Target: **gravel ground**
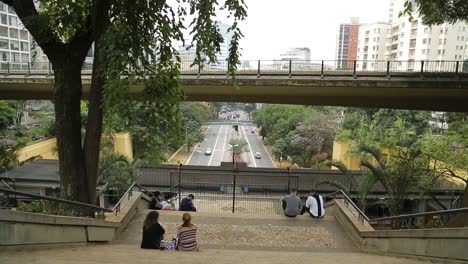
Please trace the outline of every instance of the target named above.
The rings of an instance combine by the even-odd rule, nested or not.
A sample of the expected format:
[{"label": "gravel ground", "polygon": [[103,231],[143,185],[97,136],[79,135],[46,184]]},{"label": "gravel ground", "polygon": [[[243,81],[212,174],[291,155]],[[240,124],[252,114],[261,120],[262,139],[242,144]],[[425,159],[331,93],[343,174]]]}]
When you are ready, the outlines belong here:
[{"label": "gravel ground", "polygon": [[[198,224],[199,231],[198,240],[200,244],[217,245],[222,246],[226,245],[233,246],[242,246],[253,245],[265,247],[293,247],[336,248],[336,244],[334,236],[324,227],[311,227],[299,226],[295,227],[287,226],[276,226],[268,224],[262,225],[236,225],[214,224]],[[171,222],[169,223],[161,222],[166,231],[166,239],[169,239],[176,234],[176,230],[177,224]]]}]

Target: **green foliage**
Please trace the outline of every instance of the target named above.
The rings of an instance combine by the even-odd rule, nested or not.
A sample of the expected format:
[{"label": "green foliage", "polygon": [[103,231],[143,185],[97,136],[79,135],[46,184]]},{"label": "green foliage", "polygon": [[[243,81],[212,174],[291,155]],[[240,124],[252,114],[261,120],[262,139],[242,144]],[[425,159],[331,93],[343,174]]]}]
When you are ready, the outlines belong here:
[{"label": "green foliage", "polygon": [[240,138],[234,138],[230,140],[229,143],[232,147],[232,150],[235,155],[239,156],[243,153],[249,151],[248,148],[248,144],[244,139]]},{"label": "green foliage", "polygon": [[2,131],[6,129],[8,126],[13,125],[16,117],[16,108],[14,102],[10,101],[8,101],[0,100],[0,134],[2,134]]},{"label": "green foliage", "polygon": [[80,212],[83,208],[75,206],[65,204],[61,204],[57,202],[45,200],[36,200],[31,202],[20,202],[17,208],[17,211],[33,213],[45,214],[54,215],[71,216],[82,215],[82,212]]},{"label": "green foliage", "polygon": [[16,166],[18,162],[17,160],[17,156],[16,152],[18,148],[15,141],[11,139],[3,137],[0,137],[0,172],[10,169]]},{"label": "green foliage", "polygon": [[[321,159],[327,159],[328,155],[331,154],[336,133],[340,127],[339,119],[335,116],[317,112],[318,113],[313,113],[304,120],[299,123],[295,130],[291,131],[288,135],[288,137],[290,144],[287,151],[294,161],[300,164],[304,167],[310,167],[314,164],[319,164]],[[325,157],[319,157],[315,155],[324,153]]]},{"label": "green foliage", "polygon": [[284,138],[288,135],[289,132],[294,130],[297,126],[299,122],[303,120],[314,111],[312,108],[300,105],[265,105],[265,106],[253,112],[253,121],[257,126],[261,128],[262,135],[268,137],[270,142],[272,143],[279,139]]},{"label": "green foliage", "polygon": [[99,165],[98,176],[98,182],[105,186],[106,186],[105,190],[112,190],[119,196],[124,194],[129,186],[135,181],[138,174],[138,170],[137,168],[140,163],[138,160],[130,161],[126,156],[119,154],[106,154],[101,157]]},{"label": "green foliage", "polygon": [[90,12],[93,1],[87,0],[76,1],[72,0],[40,0],[40,6],[39,13],[41,17],[40,21],[51,28],[54,35],[53,37],[59,40],[63,43],[68,43],[72,38],[80,29],[80,27],[84,27],[90,22],[86,20]]},{"label": "green foliage", "polygon": [[466,0],[413,0],[415,1],[406,0],[404,4],[404,10],[398,15],[403,16],[408,15],[410,21],[412,21],[414,16],[420,15],[423,19],[423,23],[430,26],[434,25],[438,25],[442,24],[446,22],[452,24],[461,21],[468,21],[468,7]]},{"label": "green foliage", "polygon": [[209,104],[213,112],[213,115],[214,119],[218,119],[219,117],[220,111],[221,113],[221,108],[227,104],[223,102],[210,102]]}]

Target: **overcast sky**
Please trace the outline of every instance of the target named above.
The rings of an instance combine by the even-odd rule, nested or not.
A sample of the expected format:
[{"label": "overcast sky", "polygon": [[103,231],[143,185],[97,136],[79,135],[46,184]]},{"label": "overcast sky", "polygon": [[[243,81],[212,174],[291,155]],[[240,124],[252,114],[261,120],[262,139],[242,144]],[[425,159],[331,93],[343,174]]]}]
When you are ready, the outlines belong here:
[{"label": "overcast sky", "polygon": [[[245,0],[248,7],[248,16],[241,28],[245,36],[241,43],[242,50],[242,59],[278,59],[279,55],[291,47],[305,46],[311,48],[311,59],[335,59],[336,36],[338,32],[340,23],[347,23],[351,17],[359,17],[361,23],[365,23],[388,20],[388,0],[261,0]],[[221,22],[227,20],[220,18]]]}]

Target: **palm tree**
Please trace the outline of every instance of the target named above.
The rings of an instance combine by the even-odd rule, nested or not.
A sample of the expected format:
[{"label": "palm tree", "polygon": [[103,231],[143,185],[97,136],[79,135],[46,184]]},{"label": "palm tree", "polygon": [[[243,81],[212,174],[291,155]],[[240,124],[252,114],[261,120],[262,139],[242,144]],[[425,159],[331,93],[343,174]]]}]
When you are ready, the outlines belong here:
[{"label": "palm tree", "polygon": [[353,192],[357,192],[358,196],[358,206],[364,211],[366,206],[366,201],[367,195],[373,186],[376,184],[377,180],[373,175],[374,174],[366,173],[358,182],[358,179],[352,175],[346,166],[340,161],[333,160],[331,161],[326,161],[324,165],[337,168],[349,181],[349,185],[347,186],[337,181],[325,179],[320,182],[319,185],[323,184],[332,186],[338,189],[342,190],[350,197]]}]

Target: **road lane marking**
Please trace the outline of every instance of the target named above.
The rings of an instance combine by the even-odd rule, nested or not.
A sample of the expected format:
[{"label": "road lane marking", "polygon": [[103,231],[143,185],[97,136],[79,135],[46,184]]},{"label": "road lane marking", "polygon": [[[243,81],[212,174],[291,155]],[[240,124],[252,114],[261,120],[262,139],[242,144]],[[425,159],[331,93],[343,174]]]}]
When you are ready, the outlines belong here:
[{"label": "road lane marking", "polygon": [[257,139],[263,147],[265,151],[270,159],[271,163],[273,164],[274,168],[278,168],[277,167],[271,156],[265,146],[262,141],[255,132],[255,137],[257,137]]},{"label": "road lane marking", "polygon": [[[200,143],[197,143],[193,149],[193,150],[190,156],[185,165],[188,165],[192,157],[196,151],[197,148]],[[205,139],[205,137],[207,133],[211,126],[208,126],[208,127],[204,134],[203,135],[203,142]]]},{"label": "road lane marking", "polygon": [[254,167],[257,167],[256,161],[254,156],[253,155],[253,151],[250,144],[248,137],[245,131],[244,126],[241,126],[243,136],[245,136],[245,138],[248,144],[250,151],[252,161],[253,159]]},{"label": "road lane marking", "polygon": [[208,165],[209,167],[211,163],[214,155],[214,151],[216,148],[219,138],[219,137],[221,133],[221,131],[224,126],[220,126],[219,132],[218,133],[217,138],[215,142],[215,144],[213,148],[213,150],[210,156],[209,163],[208,161]]}]

